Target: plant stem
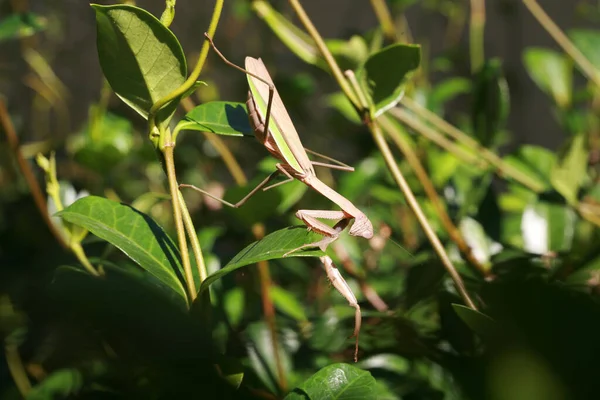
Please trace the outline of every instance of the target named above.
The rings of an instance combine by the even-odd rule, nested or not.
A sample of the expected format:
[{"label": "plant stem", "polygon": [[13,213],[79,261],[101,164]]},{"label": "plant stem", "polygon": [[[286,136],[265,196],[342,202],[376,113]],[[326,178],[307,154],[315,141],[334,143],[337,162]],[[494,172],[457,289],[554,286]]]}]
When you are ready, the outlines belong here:
[{"label": "plant stem", "polygon": [[186,238],[185,230],[180,207],[179,194],[179,190],[175,170],[173,154],[175,143],[170,140],[171,133],[168,130],[162,133],[161,137],[167,136],[165,143],[161,149],[164,156],[164,161],[167,173],[167,176],[173,209],[174,218],[183,267],[186,279],[187,288],[190,304],[193,302],[197,295],[196,289],[190,262]]},{"label": "plant stem", "polygon": [[31,391],[31,384],[24,367],[16,345],[8,344],[5,347],[5,353],[6,361],[9,371],[22,398],[27,398],[28,393]]},{"label": "plant stem", "polygon": [[371,4],[383,31],[385,36],[392,42],[396,42],[398,39],[395,26],[390,12],[385,1],[386,0],[371,0]]},{"label": "plant stem", "polygon": [[74,242],[76,243],[71,243],[70,248],[73,253],[74,253],[78,260],[90,274],[97,277],[102,276],[100,272],[93,267],[86,255],[83,248],[79,242]]},{"label": "plant stem", "polygon": [[485,277],[489,275],[489,271],[474,257],[473,253],[460,232],[448,214],[433,184],[419,159],[409,144],[404,139],[399,131],[399,127],[395,125],[385,116],[378,119],[385,131],[402,153],[421,184],[427,196],[430,200],[436,211],[442,224],[452,240],[469,263],[478,274]]},{"label": "plant stem", "polygon": [[399,108],[394,108],[388,111],[394,117],[436,144],[442,148],[448,151],[460,159],[467,163],[474,164],[480,164],[478,167],[482,166],[476,155],[462,148],[454,142],[449,140],[441,134],[420,121],[403,109]]},{"label": "plant stem", "polygon": [[182,194],[178,189],[178,197],[182,213],[184,225],[191,244],[193,254],[196,261],[197,268],[198,270],[199,282],[200,286],[207,277],[207,271],[201,247],[188,209]]},{"label": "plant stem", "polygon": [[467,306],[477,311],[477,309],[474,303],[471,299],[460,276],[448,256],[441,242],[427,220],[416,199],[404,177],[397,165],[389,147],[383,136],[377,121],[371,121],[368,126],[378,147],[382,154],[386,163],[396,182],[403,193],[409,206],[415,215],[431,244],[454,283],[460,295]]},{"label": "plant stem", "polygon": [[472,74],[480,70],[485,60],[484,51],[485,15],[485,0],[471,0],[470,28],[469,31],[471,70]]},{"label": "plant stem", "polygon": [[0,122],[6,135],[9,146],[17,161],[18,166],[26,181],[37,208],[46,225],[59,244],[66,249],[70,248],[63,237],[52,222],[48,213],[46,201],[41,188],[30,166],[21,153],[19,141],[10,117],[6,108],[4,101],[0,99]]},{"label": "plant stem", "polygon": [[409,98],[406,97],[401,101],[404,106],[417,115],[433,125],[440,131],[446,134],[461,143],[471,148],[473,152],[498,170],[499,174],[506,178],[511,178],[533,191],[538,193],[544,190],[544,186],[538,182],[507,163],[500,157],[490,150],[483,146],[474,139],[447,122],[436,114],[421,106]]},{"label": "plant stem", "polygon": [[554,22],[535,0],[523,0],[524,4],[543,27],[550,35],[561,47],[576,63],[585,76],[594,82],[596,86],[600,88],[600,72],[567,37],[564,33]]},{"label": "plant stem", "polygon": [[[277,372],[278,383],[280,388],[283,393],[287,393],[287,382],[279,349],[278,342],[278,336],[276,326],[276,320],[275,309],[272,300],[270,290],[272,283],[268,262],[264,261],[259,261],[258,266],[262,304],[263,311],[270,333]],[[265,232],[264,224],[258,223],[253,225],[252,230],[257,240],[263,239]]]},{"label": "plant stem", "polygon": [[327,47],[323,39],[320,35],[298,0],[289,0],[290,4],[297,14],[299,19],[315,42],[316,45],[331,69],[332,73],[338,84],[346,96],[348,98],[355,108],[359,109],[359,102],[357,98],[336,62],[333,56]]},{"label": "plant stem", "polygon": [[[157,101],[151,108],[148,116],[149,126],[151,128],[155,126],[155,118],[157,113],[166,105],[173,100],[179,97],[192,88],[196,81],[197,81],[207,57],[210,46],[208,39],[205,38],[195,68],[183,84],[178,88],[163,98]],[[219,22],[223,6],[224,0],[216,0],[211,19],[207,33],[209,37],[213,37]]]}]

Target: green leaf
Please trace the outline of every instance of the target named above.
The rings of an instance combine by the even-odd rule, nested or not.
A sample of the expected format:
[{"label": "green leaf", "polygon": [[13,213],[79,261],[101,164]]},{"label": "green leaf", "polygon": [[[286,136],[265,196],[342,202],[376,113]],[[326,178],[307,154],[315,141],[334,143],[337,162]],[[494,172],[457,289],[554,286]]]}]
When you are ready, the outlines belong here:
[{"label": "green leaf", "polygon": [[[313,243],[323,239],[321,235],[307,230],[305,226],[298,226],[294,227],[289,227],[272,233],[266,236],[262,239],[249,245],[237,254],[225,267],[208,277],[202,284],[199,291],[200,294],[207,289],[213,282],[234,271],[244,266],[256,263],[260,261],[282,258],[284,254],[305,244]],[[292,253],[287,257],[308,256],[318,257],[325,254],[321,250],[310,249]]]},{"label": "green leaf", "polygon": [[405,85],[412,74],[420,65],[420,46],[412,45],[394,44],[383,49],[371,55],[366,61],[358,70],[356,74],[357,79],[362,89],[367,96],[373,109],[374,117],[377,117],[390,108],[396,105],[400,100],[404,92]]},{"label": "green leaf", "polygon": [[270,292],[273,303],[277,310],[295,319],[296,321],[303,322],[307,321],[307,317],[303,306],[292,293],[278,286],[272,285],[270,288]]},{"label": "green leaf", "polygon": [[486,337],[494,336],[498,330],[496,321],[484,314],[480,312],[459,304],[451,304],[456,313],[467,326],[476,333]]},{"label": "green leaf", "polygon": [[230,136],[254,136],[254,132],[250,125],[246,105],[242,103],[218,101],[214,101],[199,105],[186,114],[185,120],[194,124],[185,124],[185,130],[195,130]]},{"label": "green leaf", "polygon": [[370,399],[375,398],[376,381],[370,373],[350,365],[342,363],[336,363],[323,368],[309,378],[290,393],[285,399],[299,398],[298,396],[302,393],[307,395],[311,399],[330,399],[343,400]]},{"label": "green leaf", "polygon": [[99,173],[106,174],[129,155],[134,145],[133,127],[130,121],[126,119],[111,113],[103,113],[97,117],[94,110],[97,110],[97,106],[92,106],[90,114],[96,117],[90,119],[90,123],[86,126],[82,132],[69,138],[68,147],[70,152],[74,154],[76,161]]},{"label": "green leaf", "polygon": [[[274,347],[271,334],[265,322],[253,323],[247,328],[246,333],[248,337],[247,349],[249,358],[255,372],[272,393],[277,393],[279,385],[278,370],[275,357]],[[281,362],[284,376],[290,376],[292,369],[292,362],[289,354],[279,340],[276,344]]]},{"label": "green leaf", "polygon": [[598,69],[600,69],[600,30],[582,29],[573,29],[568,32],[568,35],[575,45],[594,66]]},{"label": "green leaf", "polygon": [[347,97],[341,92],[337,92],[328,96],[326,100],[326,104],[340,112],[341,114],[351,122],[360,125],[361,121],[356,111]]},{"label": "green leaf", "polygon": [[457,77],[452,77],[438,83],[432,90],[428,100],[429,107],[434,110],[438,109],[446,102],[456,97],[456,96],[470,92],[472,88],[472,83],[469,79]]},{"label": "green leaf", "polygon": [[460,221],[459,229],[471,251],[473,256],[481,263],[482,267],[489,271],[491,267],[490,259],[493,254],[492,247],[493,242],[486,234],[482,225],[477,221],[469,217],[466,217]]},{"label": "green leaf", "polygon": [[[326,40],[326,44],[338,64],[342,70],[354,70],[364,63],[369,54],[369,50],[365,41],[361,36],[355,35],[348,40],[332,39]],[[319,59],[324,63],[325,60]]]},{"label": "green leaf", "polygon": [[0,21],[0,41],[21,38],[29,37],[45,29],[47,24],[46,18],[32,13],[14,13]]},{"label": "green leaf", "polygon": [[42,400],[63,398],[67,398],[72,395],[76,395],[78,391],[82,388],[84,381],[83,374],[78,370],[74,368],[66,368],[64,369],[60,369],[53,372],[31,390],[26,396],[26,400]]},{"label": "green leaf", "polygon": [[542,201],[528,205],[522,213],[520,226],[523,245],[523,249],[530,253],[543,255],[549,252],[556,252],[569,251],[572,245],[573,239],[575,232],[576,215],[572,208],[564,204],[559,204]]},{"label": "green leaf", "polygon": [[475,74],[475,89],[473,94],[472,111],[472,122],[473,130],[480,143],[485,146],[496,145],[496,134],[504,128],[509,112],[510,103],[508,86],[503,74],[501,62],[499,59],[492,59],[485,62],[480,71]]},{"label": "green leaf", "polygon": [[57,300],[66,313],[73,313],[83,323],[88,323],[102,332],[105,338],[119,338],[119,348],[125,349],[128,354],[137,353],[160,358],[166,356],[176,360],[189,352],[191,347],[210,347],[212,342],[201,342],[202,328],[190,315],[186,301],[169,289],[165,289],[155,277],[133,264],[125,263],[114,265],[104,262],[105,275],[100,279],[91,275],[80,268],[61,266],[55,271],[50,289],[53,298]]},{"label": "green leaf", "polygon": [[515,154],[507,156],[505,159],[507,163],[518,169],[523,173],[538,181],[544,187],[544,191],[550,188],[550,173],[556,161],[556,156],[549,150],[538,146],[528,145],[522,145]]},{"label": "green leaf", "polygon": [[552,169],[550,179],[553,187],[572,205],[576,204],[579,191],[587,176],[588,152],[586,146],[584,134],[580,134],[573,137]]},{"label": "green leaf", "polygon": [[530,76],[543,91],[552,96],[557,105],[562,108],[568,107],[571,103],[572,89],[572,64],[569,58],[562,54],[549,49],[530,47],[525,50],[524,55],[524,64]]},{"label": "green leaf", "polygon": [[[127,104],[146,119],[150,109],[155,102],[169,94],[182,85],[186,79],[187,69],[184,53],[175,35],[154,16],[141,8],[129,5],[118,5],[104,6],[92,4],[96,13],[97,31],[97,44],[100,63],[104,74],[115,93]],[[174,101],[159,113],[159,121],[166,123],[174,111],[178,102]]]},{"label": "green leaf", "polygon": [[88,196],[77,201],[57,214],[66,221],[84,227],[97,236],[109,242],[121,250],[131,259],[184,299],[186,299],[186,294],[182,282],[184,282],[180,255],[176,246],[164,231],[150,217],[127,205],[96,196]]},{"label": "green leaf", "polygon": [[295,54],[304,61],[309,64],[316,65],[321,57],[317,49],[309,35],[297,27],[281,14],[276,11],[267,1],[260,0],[252,1],[252,6],[257,14],[271,29],[280,40]]}]

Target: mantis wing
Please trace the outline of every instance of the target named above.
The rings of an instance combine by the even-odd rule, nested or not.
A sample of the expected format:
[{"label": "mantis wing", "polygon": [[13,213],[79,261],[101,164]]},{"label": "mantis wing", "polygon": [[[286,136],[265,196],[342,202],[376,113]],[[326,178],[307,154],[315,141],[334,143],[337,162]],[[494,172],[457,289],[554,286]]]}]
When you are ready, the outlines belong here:
[{"label": "mantis wing", "polygon": [[[300,174],[314,173],[313,167],[301,142],[297,132],[285,107],[262,60],[250,57],[246,57],[245,62],[245,66],[248,71],[260,77],[271,84],[274,88],[269,125],[269,130],[276,143],[280,153],[288,164]],[[250,75],[247,75],[250,91],[262,120],[265,121],[269,94],[269,87],[263,82]]]}]

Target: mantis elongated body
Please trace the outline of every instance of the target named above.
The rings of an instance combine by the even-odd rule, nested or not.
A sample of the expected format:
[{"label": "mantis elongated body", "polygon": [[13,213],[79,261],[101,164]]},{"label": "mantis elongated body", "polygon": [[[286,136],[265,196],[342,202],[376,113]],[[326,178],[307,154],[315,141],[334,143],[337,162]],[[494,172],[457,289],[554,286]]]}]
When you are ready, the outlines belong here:
[{"label": "mantis elongated body", "polygon": [[[284,256],[307,247],[318,247],[325,251],[328,245],[336,240],[351,220],[355,220],[349,228],[350,235],[370,239],[373,235],[372,224],[365,214],[347,199],[321,181],[316,175],[313,165],[323,166],[350,171],[354,169],[341,163],[337,165],[315,162],[310,160],[286,109],[262,60],[246,56],[244,69],[228,61],[220,52],[209,37],[205,35],[215,51],[225,63],[247,74],[249,87],[247,105],[250,124],[258,141],[262,143],[271,154],[281,162],[276,165],[276,170],[241,200],[234,204],[212,195],[192,185],[183,184],[179,186],[192,188],[231,207],[238,208],[260,189],[267,190],[273,187],[297,179],[329,199],[340,207],[340,211],[324,210],[298,210],[295,215],[310,229],[324,236],[320,241],[304,245],[287,253]],[[360,308],[356,299],[350,288],[328,256],[320,257],[325,269],[326,273],[333,286],[344,296],[355,310],[355,330],[356,344],[354,357],[356,362],[358,349],[358,336],[360,328],[361,316]],[[285,175],[288,180],[270,186],[266,186],[279,174]],[[336,224],[332,227],[319,220],[339,220]]]}]

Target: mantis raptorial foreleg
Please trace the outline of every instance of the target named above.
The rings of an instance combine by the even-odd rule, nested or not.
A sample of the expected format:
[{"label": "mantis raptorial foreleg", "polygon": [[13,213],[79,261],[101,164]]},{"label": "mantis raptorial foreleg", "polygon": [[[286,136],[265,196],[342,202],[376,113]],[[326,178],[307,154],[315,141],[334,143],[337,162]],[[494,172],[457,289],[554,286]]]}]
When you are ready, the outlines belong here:
[{"label": "mantis raptorial foreleg", "polygon": [[326,274],[330,282],[337,290],[349,303],[351,307],[355,308],[355,328],[352,336],[355,337],[355,344],[354,361],[356,362],[358,358],[358,352],[359,334],[361,326],[361,322],[362,318],[361,314],[361,310],[356,298],[351,289],[347,283],[333,263],[332,259],[328,256],[322,256],[320,259],[324,266]]}]

